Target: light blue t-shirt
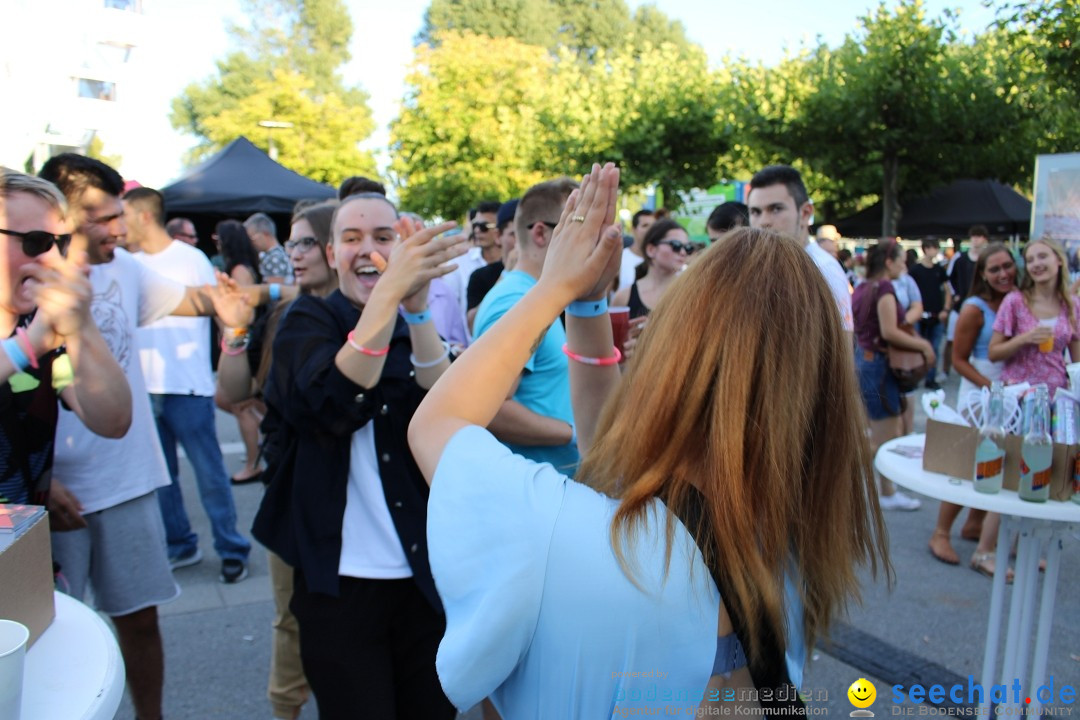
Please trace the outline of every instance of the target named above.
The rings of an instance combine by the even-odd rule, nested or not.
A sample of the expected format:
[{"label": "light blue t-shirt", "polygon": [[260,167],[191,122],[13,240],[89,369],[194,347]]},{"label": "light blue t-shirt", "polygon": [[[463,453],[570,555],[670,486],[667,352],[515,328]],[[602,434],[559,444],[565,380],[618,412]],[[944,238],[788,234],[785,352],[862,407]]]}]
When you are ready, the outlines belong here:
[{"label": "light blue t-shirt", "polygon": [[[647,521],[625,553],[640,588],[627,579],[612,550],[609,523],[619,503],[543,465],[513,454],[483,428],[469,426],[457,432],[446,445],[433,479],[428,511],[428,536],[431,570],[446,612],[447,626],[435,660],[440,681],[449,699],[462,711],[489,696],[503,718],[612,718],[617,710],[698,706],[705,691],[716,651],[719,593],[690,534],[677,523],[668,570],[665,576],[665,507],[658,499],[652,504]],[[801,605],[792,583],[786,586],[789,678],[800,687],[805,659]]]},{"label": "light blue t-shirt", "polygon": [[[535,413],[561,420],[573,426],[573,421],[567,358],[562,351],[567,339],[561,321],[557,319],[546,332],[537,350],[524,366],[524,373],[513,399]],[[474,337],[478,338],[492,326],[537,283],[536,279],[527,273],[516,270],[504,274],[480,304],[474,322]],[[514,452],[538,462],[549,462],[559,470],[573,476],[579,457],[576,441],[563,446],[524,446],[507,444]]]}]

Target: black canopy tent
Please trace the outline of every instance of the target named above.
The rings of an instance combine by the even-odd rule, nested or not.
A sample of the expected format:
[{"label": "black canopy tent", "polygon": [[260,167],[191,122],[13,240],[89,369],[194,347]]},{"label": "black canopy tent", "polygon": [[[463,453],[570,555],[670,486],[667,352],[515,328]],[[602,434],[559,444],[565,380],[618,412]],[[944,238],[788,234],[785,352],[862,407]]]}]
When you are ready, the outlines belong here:
[{"label": "black canopy tent", "polygon": [[[985,224],[992,235],[1013,235],[1026,234],[1029,228],[1032,206],[1031,201],[1004,184],[991,180],[958,180],[949,185],[938,188],[929,193],[901,198],[902,211],[898,225],[898,233],[901,237],[952,236],[965,236],[972,225]],[[882,221],[882,206],[880,202],[853,215],[833,223],[842,235],[848,237],[880,237]]]},{"label": "black canopy tent", "polygon": [[168,217],[185,216],[196,224],[202,249],[215,252],[209,236],[218,221],[229,218],[243,220],[255,212],[265,212],[275,220],[280,239],[287,237],[289,230],[288,224],[295,202],[304,199],[328,199],[336,197],[335,189],[308,179],[274,161],[242,135],[217,153],[187,173],[178,181],[162,189]]}]

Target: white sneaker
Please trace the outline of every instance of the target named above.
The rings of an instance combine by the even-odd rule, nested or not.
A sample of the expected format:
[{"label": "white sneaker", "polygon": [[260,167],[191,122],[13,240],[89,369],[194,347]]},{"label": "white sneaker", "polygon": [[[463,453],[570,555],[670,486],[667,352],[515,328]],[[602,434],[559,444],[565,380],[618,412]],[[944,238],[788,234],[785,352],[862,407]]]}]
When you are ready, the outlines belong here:
[{"label": "white sneaker", "polygon": [[915,498],[909,496],[899,491],[895,491],[894,494],[888,496],[882,495],[879,496],[879,505],[884,510],[915,511],[921,507],[921,501]]}]

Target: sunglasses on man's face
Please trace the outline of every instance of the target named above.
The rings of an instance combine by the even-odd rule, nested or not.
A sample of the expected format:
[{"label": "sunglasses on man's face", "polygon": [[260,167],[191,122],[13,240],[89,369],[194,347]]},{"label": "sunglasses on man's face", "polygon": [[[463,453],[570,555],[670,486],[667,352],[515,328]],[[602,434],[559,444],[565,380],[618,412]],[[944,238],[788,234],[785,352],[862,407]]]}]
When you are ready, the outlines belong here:
[{"label": "sunglasses on man's face", "polygon": [[485,222],[475,222],[472,224],[473,232],[476,233],[488,232],[497,228],[496,223],[484,221]]},{"label": "sunglasses on man's face", "polygon": [[290,253],[298,247],[305,252],[318,245],[317,238],[310,236],[300,238],[287,240],[284,246],[285,250]]},{"label": "sunglasses on man's face", "polygon": [[675,253],[684,252],[688,255],[692,255],[698,248],[694,243],[669,240],[662,240],[657,244],[667,244]]},{"label": "sunglasses on man's face", "polygon": [[21,241],[23,253],[30,257],[35,257],[48,252],[55,243],[61,253],[65,252],[67,246],[71,239],[71,234],[62,234],[58,235],[38,230],[22,232],[4,229],[0,229],[0,234],[18,237]]}]

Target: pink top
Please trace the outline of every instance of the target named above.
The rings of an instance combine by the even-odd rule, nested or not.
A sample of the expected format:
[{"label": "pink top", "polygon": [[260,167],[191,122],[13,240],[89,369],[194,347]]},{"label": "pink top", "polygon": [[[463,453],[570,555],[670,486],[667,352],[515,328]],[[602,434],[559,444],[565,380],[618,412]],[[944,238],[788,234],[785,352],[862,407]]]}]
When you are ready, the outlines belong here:
[{"label": "pink top", "polygon": [[[1063,355],[1069,344],[1080,338],[1080,332],[1070,324],[1067,310],[1062,305],[1054,332],[1054,343],[1052,352],[1042,353],[1036,345],[1025,345],[1005,362],[1002,379],[1007,384],[1027,382],[1033,385],[1044,383],[1048,386],[1052,400],[1056,388],[1068,386]],[[1004,297],[992,329],[1008,338],[1022,334],[1036,327],[1039,321],[1032,313],[1026,304],[1022,292],[1014,289]],[[1080,302],[1073,297],[1074,316],[1080,323]]]}]

